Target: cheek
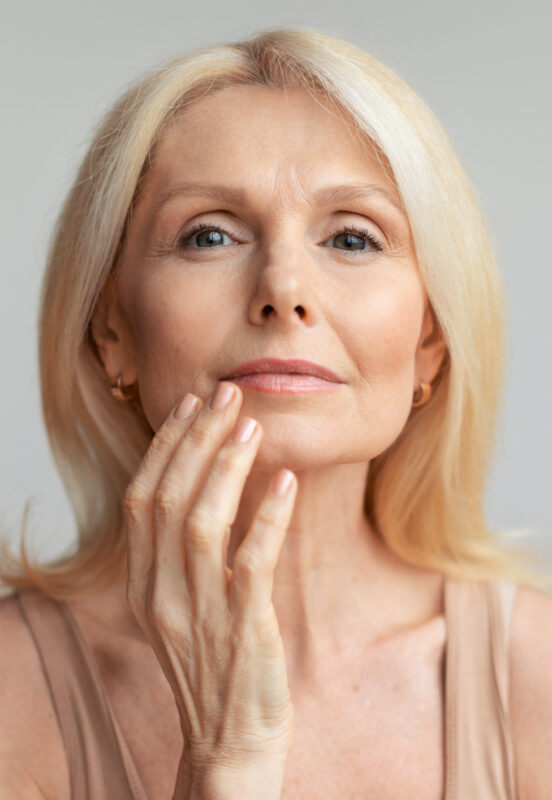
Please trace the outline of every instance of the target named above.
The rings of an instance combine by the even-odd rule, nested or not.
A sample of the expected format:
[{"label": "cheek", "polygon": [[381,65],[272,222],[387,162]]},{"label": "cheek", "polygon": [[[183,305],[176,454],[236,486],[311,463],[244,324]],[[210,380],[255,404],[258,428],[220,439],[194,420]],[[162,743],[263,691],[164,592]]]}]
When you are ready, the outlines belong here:
[{"label": "cheek", "polygon": [[358,322],[354,327],[356,334],[358,364],[367,379],[373,379],[379,376],[388,377],[414,367],[414,358],[421,329],[424,306],[424,294],[418,282],[413,280],[384,286],[376,287],[364,303],[357,303],[355,307],[355,316]]},{"label": "cheek", "polygon": [[205,399],[210,393],[216,377],[210,378],[206,371],[206,365],[214,365],[223,338],[224,324],[224,314],[217,311],[217,326],[213,325],[213,306],[203,300],[202,294],[189,287],[183,288],[174,283],[167,287],[159,281],[144,282],[133,294],[128,308],[133,321],[140,395],[145,414],[153,429],[157,430],[172,408],[187,391],[192,391]]},{"label": "cheek", "polygon": [[[358,415],[366,421],[372,431],[379,429],[386,444],[390,444],[402,429],[410,412],[415,375],[415,356],[422,324],[424,305],[423,288],[415,280],[377,287],[371,292],[368,300],[363,303],[356,303],[354,311],[356,324],[348,329],[348,349],[355,363],[360,384],[358,394]],[[354,330],[357,336],[351,336]]]}]

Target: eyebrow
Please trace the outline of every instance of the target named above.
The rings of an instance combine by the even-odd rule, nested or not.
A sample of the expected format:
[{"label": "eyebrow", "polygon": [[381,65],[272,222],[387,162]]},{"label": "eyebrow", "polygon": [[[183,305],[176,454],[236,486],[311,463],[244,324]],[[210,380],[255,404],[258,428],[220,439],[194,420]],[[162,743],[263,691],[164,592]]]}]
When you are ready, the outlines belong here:
[{"label": "eyebrow", "polygon": [[[156,200],[152,208],[156,212],[164,205],[176,197],[184,195],[194,195],[235,205],[250,205],[246,192],[243,188],[232,187],[220,184],[182,183],[162,193]],[[404,215],[405,211],[400,201],[379,186],[370,184],[354,183],[323,187],[314,193],[314,200],[319,203],[336,204],[373,197],[384,200]]]}]

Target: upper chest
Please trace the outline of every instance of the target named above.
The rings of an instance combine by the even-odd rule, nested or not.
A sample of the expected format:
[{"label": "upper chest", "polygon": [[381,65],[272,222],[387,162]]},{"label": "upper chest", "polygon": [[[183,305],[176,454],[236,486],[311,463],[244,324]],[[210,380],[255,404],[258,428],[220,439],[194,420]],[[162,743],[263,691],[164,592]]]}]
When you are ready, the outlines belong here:
[{"label": "upper chest", "polygon": [[[450,658],[450,637],[456,625],[447,617],[448,632],[443,616],[427,627],[425,634],[403,637],[400,646],[364,648],[335,659],[333,652],[315,680],[305,685],[289,683],[295,710],[296,736],[287,762],[283,796],[296,800],[367,797],[389,799],[417,796],[420,800],[443,798],[446,747],[444,722],[448,727],[459,721],[445,704],[445,688],[456,697],[460,679],[456,658]],[[100,667],[101,677],[117,719],[144,781],[147,797],[171,798],[182,745],[180,727],[172,693],[159,668],[157,672],[146,669],[141,655],[138,659],[119,641],[116,646],[107,646],[103,636],[97,637],[83,625],[81,627]],[[16,710],[22,731],[31,725],[39,731],[40,749],[45,766],[41,767],[26,735],[21,740],[22,759],[41,786],[54,788],[47,796],[69,797],[67,756],[55,722],[48,691],[29,635],[21,652],[21,665],[13,671],[17,675],[13,696],[26,701]],[[525,752],[519,743],[529,743],[531,730],[524,722],[531,691],[519,693],[520,676],[511,670],[511,698],[512,735],[516,751],[515,757],[519,797],[530,797],[523,787],[526,772]],[[531,662],[531,634],[521,639],[513,634],[509,648],[517,659]],[[472,710],[479,723],[483,720],[485,743],[488,738],[487,717],[469,696],[459,704]],[[468,652],[489,651],[472,637]],[[525,631],[528,620],[522,614],[513,628]],[[460,643],[464,650],[469,637],[456,633],[456,650]],[[28,672],[32,674],[23,693],[19,679]],[[452,676],[444,675],[449,663],[457,666]],[[489,707],[496,702],[495,691],[488,691]],[[470,674],[481,684],[481,672],[473,669]],[[20,663],[11,651],[12,666]],[[10,737],[17,736],[10,722]],[[5,704],[7,719],[10,719],[9,705]],[[462,762],[471,771],[470,760]]]},{"label": "upper chest", "polygon": [[443,617],[435,620],[419,635],[414,634],[391,646],[367,650],[345,665],[337,664],[327,670],[327,682],[299,695],[294,695],[295,737],[286,765],[283,796],[299,800],[313,800],[346,797],[350,800],[416,797],[422,800],[442,800],[444,792],[444,732],[445,728],[444,681],[446,627]]},{"label": "upper chest", "polygon": [[[342,798],[402,798],[413,795],[423,800],[442,800],[444,779],[443,746],[443,663],[446,633],[442,616],[420,634],[405,637],[400,643],[357,651],[328,661],[309,684],[289,684],[294,707],[295,737],[286,764],[282,797],[303,800]],[[113,710],[138,767],[148,797],[171,798],[182,744],[178,715],[169,686],[156,678],[149,688],[144,685],[144,671],[131,667],[123,672],[105,652],[98,654],[98,659]]]}]

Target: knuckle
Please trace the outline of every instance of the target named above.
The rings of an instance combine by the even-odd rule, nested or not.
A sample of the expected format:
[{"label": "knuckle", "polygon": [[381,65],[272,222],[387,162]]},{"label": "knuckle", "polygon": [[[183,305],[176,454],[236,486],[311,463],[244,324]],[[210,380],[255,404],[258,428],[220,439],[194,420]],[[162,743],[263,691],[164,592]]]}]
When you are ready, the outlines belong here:
[{"label": "knuckle", "polygon": [[132,482],[125,491],[122,500],[122,506],[125,513],[130,519],[135,520],[141,517],[148,502],[148,494],[139,482]]},{"label": "knuckle", "polygon": [[168,626],[175,615],[175,610],[178,606],[178,595],[173,594],[164,585],[157,575],[152,581],[145,611],[148,620],[156,625],[157,628],[163,629]]},{"label": "knuckle", "polygon": [[236,455],[229,452],[220,451],[213,463],[212,470],[216,477],[224,478],[234,471],[238,460]]},{"label": "knuckle", "polygon": [[180,493],[176,487],[169,485],[164,485],[157,488],[154,494],[154,502],[155,514],[162,519],[170,519],[180,510],[182,503],[182,498]]},{"label": "knuckle", "polygon": [[185,526],[186,530],[186,542],[197,549],[206,549],[211,546],[213,538],[213,532],[215,528],[215,523],[210,514],[203,509],[199,508],[191,511],[187,518]]},{"label": "knuckle", "polygon": [[257,551],[249,548],[234,560],[233,570],[239,580],[245,583],[249,583],[258,577],[260,573],[265,572],[265,566],[262,559]]},{"label": "knuckle", "polygon": [[176,611],[175,606],[175,599],[166,596],[163,592],[156,591],[153,592],[149,603],[145,610],[145,615],[148,625],[171,640],[175,640],[181,638],[185,628],[185,615]]},{"label": "knuckle", "polygon": [[212,443],[213,439],[213,435],[209,427],[196,421],[195,423],[191,425],[186,434],[186,435],[192,446],[204,449],[208,448]]},{"label": "knuckle", "polygon": [[270,517],[265,514],[259,514],[255,519],[253,525],[256,534],[262,536],[274,532],[276,527],[274,519]]},{"label": "knuckle", "polygon": [[155,434],[152,439],[148,451],[149,458],[155,459],[164,455],[167,449],[170,449],[178,442],[182,435],[182,431],[180,429],[169,426],[168,427],[162,426]]}]

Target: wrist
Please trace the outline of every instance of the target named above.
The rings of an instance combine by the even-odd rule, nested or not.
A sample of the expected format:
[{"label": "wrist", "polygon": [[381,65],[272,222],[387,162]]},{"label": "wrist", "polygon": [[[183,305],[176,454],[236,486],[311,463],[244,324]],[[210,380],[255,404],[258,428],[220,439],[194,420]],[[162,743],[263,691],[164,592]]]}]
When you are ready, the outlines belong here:
[{"label": "wrist", "polygon": [[177,782],[172,800],[234,800],[238,798],[251,798],[255,800],[278,800],[281,796],[285,766],[285,759],[280,756],[268,758],[245,764],[219,763],[207,763],[201,766],[192,766],[183,759],[179,766]]}]

